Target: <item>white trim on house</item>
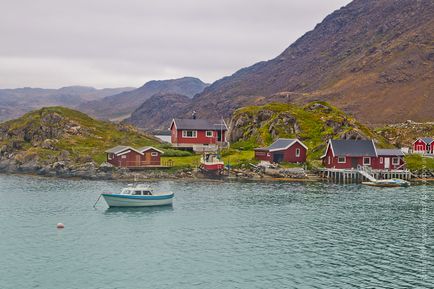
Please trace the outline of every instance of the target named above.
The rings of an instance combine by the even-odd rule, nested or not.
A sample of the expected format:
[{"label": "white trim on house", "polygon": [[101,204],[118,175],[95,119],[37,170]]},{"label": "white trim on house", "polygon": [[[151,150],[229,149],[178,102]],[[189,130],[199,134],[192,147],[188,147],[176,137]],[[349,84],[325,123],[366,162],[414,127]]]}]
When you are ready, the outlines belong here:
[{"label": "white trim on house", "polygon": [[[400,158],[398,157],[393,157],[392,160],[392,165],[399,165],[400,163]],[[397,162],[394,161],[397,160]]]},{"label": "white trim on house", "polygon": [[335,156],[332,144],[331,145],[331,140],[329,140],[327,146],[326,151],[325,149],[325,154],[319,158],[322,159],[324,158],[328,155],[327,154],[329,147],[331,147],[332,153],[333,158]]},{"label": "white trim on house", "polygon": [[150,146],[149,147],[143,148],[140,150],[142,153],[147,152],[145,151],[151,150],[151,149],[156,151],[162,154],[164,154],[164,152],[154,147]]},{"label": "white trim on house", "polygon": [[[341,164],[346,163],[347,162],[346,157],[347,156],[340,156],[336,157],[338,158],[338,163]],[[343,158],[344,160],[345,161],[340,161],[340,158]]]},{"label": "white trim on house", "polygon": [[158,152],[151,152],[151,157],[157,157],[158,156]]},{"label": "white trim on house", "polygon": [[374,142],[372,138],[371,141],[373,145],[375,153],[375,156],[378,157],[378,155],[375,143]]},{"label": "white trim on house", "polygon": [[[182,137],[185,138],[197,138],[197,130],[182,130]],[[192,136],[187,136],[187,132],[192,132]]]},{"label": "white trim on house", "polygon": [[301,152],[300,148],[296,148],[296,152],[295,153],[296,157],[300,157],[301,156]]},{"label": "white trim on house", "polygon": [[[371,157],[363,157],[362,164],[365,165],[371,165]],[[369,163],[365,163],[365,159],[368,159],[369,161]]]},{"label": "white trim on house", "polygon": [[[213,137],[214,135],[214,131],[210,130],[206,130],[205,132],[205,136],[208,137]],[[211,135],[208,135],[208,133],[211,133]]]}]

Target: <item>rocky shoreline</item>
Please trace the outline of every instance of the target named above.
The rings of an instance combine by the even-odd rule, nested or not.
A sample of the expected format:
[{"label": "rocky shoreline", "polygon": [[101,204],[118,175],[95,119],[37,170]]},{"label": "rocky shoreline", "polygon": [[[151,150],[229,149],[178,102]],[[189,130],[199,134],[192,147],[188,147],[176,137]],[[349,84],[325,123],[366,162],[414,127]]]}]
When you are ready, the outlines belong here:
[{"label": "rocky shoreline", "polygon": [[226,171],[220,176],[208,175],[195,168],[146,169],[144,170],[131,170],[124,168],[114,167],[107,163],[99,165],[92,161],[86,162],[82,164],[72,164],[68,162],[60,161],[45,165],[42,165],[36,162],[28,162],[20,163],[13,159],[4,159],[0,161],[0,173],[9,174],[26,174],[50,177],[69,178],[76,178],[90,180],[138,180],[136,181],[155,179],[229,179],[252,180],[300,180],[298,181],[312,180],[312,177],[309,178],[303,169],[290,170],[286,169],[279,170],[273,169],[268,169],[260,172],[247,168],[239,168]]}]

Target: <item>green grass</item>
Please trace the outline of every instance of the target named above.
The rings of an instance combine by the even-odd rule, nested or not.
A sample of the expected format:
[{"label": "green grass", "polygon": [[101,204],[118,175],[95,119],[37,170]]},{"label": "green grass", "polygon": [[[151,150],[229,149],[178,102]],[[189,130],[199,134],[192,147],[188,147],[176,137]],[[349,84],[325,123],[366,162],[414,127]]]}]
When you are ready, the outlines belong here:
[{"label": "green grass", "polygon": [[176,168],[190,168],[197,167],[199,164],[201,155],[193,155],[189,156],[175,157],[166,156],[162,156],[161,158],[162,164],[163,164],[169,161],[169,160],[173,162],[173,166]]},{"label": "green grass", "polygon": [[423,157],[420,155],[416,154],[413,154],[405,156],[405,161],[408,169],[411,170],[419,170],[423,169],[434,170],[434,158]]},{"label": "green grass", "polygon": [[[0,125],[15,133],[16,131],[19,136],[21,131],[27,131],[36,134],[40,133],[41,126],[53,129],[62,129],[68,126],[79,126],[82,133],[77,135],[71,134],[66,134],[55,143],[56,150],[50,150],[39,148],[36,151],[41,155],[41,159],[49,159],[51,154],[53,157],[58,155],[60,151],[65,150],[69,152],[72,159],[79,160],[88,159],[89,157],[98,163],[102,163],[106,158],[105,150],[118,145],[124,145],[133,146],[137,148],[144,146],[154,146],[158,147],[162,145],[158,140],[150,136],[140,132],[133,127],[129,126],[120,127],[112,123],[93,119],[85,114],[74,110],[62,107],[47,107],[36,111],[30,112],[17,119],[6,122]],[[60,116],[61,120],[55,123],[49,123],[42,121],[49,114],[56,114]],[[8,141],[18,141],[23,142],[23,148],[20,150],[29,150],[33,147],[30,142],[18,137],[15,139],[11,139]]]},{"label": "green grass", "polygon": [[[243,116],[253,119],[262,111],[272,111],[271,117],[263,121],[261,128],[253,121],[248,123],[241,129],[246,133],[241,139],[230,146],[235,149],[250,151],[254,148],[270,145],[274,140],[270,133],[270,126],[273,125],[274,130],[279,138],[298,138],[309,148],[308,155],[308,160],[316,160],[322,155],[326,146],[326,141],[331,138],[334,139],[340,137],[333,130],[329,123],[336,123],[340,128],[340,134],[352,131],[356,131],[376,140],[379,148],[386,148],[390,146],[385,139],[358,122],[352,117],[325,102],[314,102],[303,106],[299,106],[291,104],[276,103],[272,103],[262,106],[252,106],[242,108],[234,112],[234,118]],[[290,116],[295,118],[299,128],[299,132],[292,132],[288,129],[288,125],[279,119]],[[313,110],[310,109],[313,104],[320,104],[325,107],[320,107]],[[250,132],[255,130],[255,134]]]}]

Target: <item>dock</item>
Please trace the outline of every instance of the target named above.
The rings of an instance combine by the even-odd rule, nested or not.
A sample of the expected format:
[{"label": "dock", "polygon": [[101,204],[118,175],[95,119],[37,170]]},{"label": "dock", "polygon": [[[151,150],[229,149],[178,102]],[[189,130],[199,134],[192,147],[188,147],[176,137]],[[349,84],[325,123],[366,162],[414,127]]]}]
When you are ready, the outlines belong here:
[{"label": "dock", "polygon": [[369,167],[365,166],[358,166],[358,169],[342,169],[324,168],[318,169],[318,173],[321,178],[326,179],[332,180],[337,182],[348,183],[359,183],[367,181],[372,182],[376,182],[377,180],[390,179],[395,179],[410,180],[412,176],[410,170],[373,170]]}]

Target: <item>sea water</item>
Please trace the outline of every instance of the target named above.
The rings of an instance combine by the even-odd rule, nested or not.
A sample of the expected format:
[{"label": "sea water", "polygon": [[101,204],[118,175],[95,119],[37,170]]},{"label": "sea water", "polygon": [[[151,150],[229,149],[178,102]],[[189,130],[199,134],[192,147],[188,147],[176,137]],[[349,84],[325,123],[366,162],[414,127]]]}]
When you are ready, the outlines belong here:
[{"label": "sea water", "polygon": [[[415,186],[407,188],[376,188],[357,185],[340,185],[324,183],[287,183],[180,181],[162,181],[150,183],[157,190],[172,190],[176,194],[173,207],[109,209],[102,199],[94,210],[93,205],[102,191],[119,191],[126,183],[103,181],[89,181],[0,175],[0,288],[264,288],[433,288],[434,280],[434,217],[434,187],[429,185]],[[55,229],[58,222],[65,223],[65,229]]]}]

